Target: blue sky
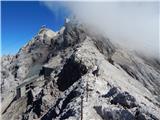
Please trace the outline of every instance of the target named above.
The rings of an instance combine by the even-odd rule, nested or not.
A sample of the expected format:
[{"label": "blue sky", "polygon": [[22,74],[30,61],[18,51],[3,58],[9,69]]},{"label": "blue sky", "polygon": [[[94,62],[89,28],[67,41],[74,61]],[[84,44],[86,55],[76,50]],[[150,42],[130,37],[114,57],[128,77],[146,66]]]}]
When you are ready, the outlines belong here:
[{"label": "blue sky", "polygon": [[54,2],[53,10],[54,8],[55,10],[54,12],[49,10],[42,2],[34,1],[26,1],[28,2],[19,1],[15,2],[11,1],[5,2],[3,1],[1,4],[1,40],[2,44],[1,49],[2,55],[10,54],[14,54],[18,52],[19,48],[26,44],[39,30],[42,25],[45,25],[55,31],[59,30],[63,25],[64,23],[64,18],[70,15],[70,11],[66,8],[62,6],[60,2]]}]

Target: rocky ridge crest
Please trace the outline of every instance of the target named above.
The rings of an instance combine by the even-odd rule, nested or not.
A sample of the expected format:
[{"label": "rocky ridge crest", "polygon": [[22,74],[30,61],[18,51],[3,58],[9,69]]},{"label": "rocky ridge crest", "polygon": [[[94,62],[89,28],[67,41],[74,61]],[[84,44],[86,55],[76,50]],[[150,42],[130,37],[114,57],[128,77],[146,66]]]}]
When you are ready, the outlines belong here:
[{"label": "rocky ridge crest", "polygon": [[[50,120],[54,119],[61,120],[63,119],[78,120],[82,118],[85,120],[93,119],[98,120],[107,119],[114,120],[116,119],[121,120],[156,120],[160,119],[160,88],[159,90],[160,82],[160,69],[154,66],[160,66],[159,62],[153,60],[151,61],[121,48],[116,47],[106,38],[101,35],[88,34],[88,33],[82,24],[78,24],[71,20],[65,24],[65,26],[58,32],[54,32],[47,28],[42,28],[38,34],[32,40],[19,50],[19,52],[14,56],[2,57],[2,68],[1,72],[2,76],[1,88],[2,100],[2,105],[5,109],[2,114],[2,118],[5,120],[12,119],[31,120],[35,119]],[[33,76],[37,74],[40,76],[36,78],[39,82],[34,85],[32,89],[26,93],[26,95],[18,99],[15,99],[15,90],[17,86],[24,82],[25,79]],[[42,71],[43,67],[53,68],[53,70],[49,77],[45,77],[44,71]],[[11,104],[9,101],[11,98]],[[9,103],[10,105],[6,108]]]}]

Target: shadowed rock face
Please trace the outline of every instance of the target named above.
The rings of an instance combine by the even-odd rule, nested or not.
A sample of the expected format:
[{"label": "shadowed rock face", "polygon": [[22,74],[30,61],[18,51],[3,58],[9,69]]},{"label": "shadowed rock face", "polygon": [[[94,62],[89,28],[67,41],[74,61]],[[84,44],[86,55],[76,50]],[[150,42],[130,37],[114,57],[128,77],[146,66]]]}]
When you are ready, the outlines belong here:
[{"label": "shadowed rock face", "polygon": [[135,98],[127,92],[121,92],[118,88],[114,87],[113,88],[112,87],[106,95],[103,95],[101,96],[106,98],[107,97],[112,97],[111,101],[109,102],[112,104],[118,105],[116,104],[118,104],[126,108],[132,108],[137,107],[137,103]]},{"label": "shadowed rock face", "polygon": [[59,77],[57,81],[58,88],[60,91],[64,91],[65,90],[69,87],[75,82],[81,78],[81,76],[87,73],[87,68],[81,63],[76,62],[74,59],[74,57],[71,57],[71,58],[67,60],[65,65],[64,66],[62,70],[59,74],[58,77]]},{"label": "shadowed rock face", "polygon": [[33,103],[33,95],[31,89],[29,92],[28,90],[27,97],[27,105],[32,105]]},{"label": "shadowed rock face", "polygon": [[134,115],[130,112],[128,110],[122,109],[111,109],[107,108],[109,109],[106,108],[102,109],[102,106],[96,106],[98,107],[94,107],[97,113],[105,120],[135,120]]},{"label": "shadowed rock face", "polygon": [[135,113],[129,110],[122,108],[120,108],[116,107],[118,108],[111,106],[113,107],[109,106],[111,107],[107,106],[109,107],[99,106],[95,106],[94,108],[98,114],[102,117],[103,120],[158,120],[158,118],[157,118],[153,115],[149,113],[144,112],[140,110],[136,109]]},{"label": "shadowed rock face", "polygon": [[116,87],[114,87],[110,89],[107,94],[101,96],[104,97],[109,97],[117,95],[119,92],[118,88]]},{"label": "shadowed rock face", "polygon": [[136,102],[135,98],[128,93],[129,92],[123,92],[125,93],[120,93],[115,96],[112,100],[111,103],[114,104],[119,104],[123,106],[123,107],[132,108],[137,106],[136,103]]}]

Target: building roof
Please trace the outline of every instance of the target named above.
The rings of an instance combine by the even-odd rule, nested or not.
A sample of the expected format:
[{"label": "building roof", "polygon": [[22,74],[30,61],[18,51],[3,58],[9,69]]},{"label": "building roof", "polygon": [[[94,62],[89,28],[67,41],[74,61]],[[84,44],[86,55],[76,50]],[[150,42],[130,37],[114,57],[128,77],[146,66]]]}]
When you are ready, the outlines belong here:
[{"label": "building roof", "polygon": [[28,84],[32,82],[35,82],[39,76],[40,75],[35,75],[33,76],[28,78],[24,80],[25,81],[16,87],[17,89],[23,87]]}]

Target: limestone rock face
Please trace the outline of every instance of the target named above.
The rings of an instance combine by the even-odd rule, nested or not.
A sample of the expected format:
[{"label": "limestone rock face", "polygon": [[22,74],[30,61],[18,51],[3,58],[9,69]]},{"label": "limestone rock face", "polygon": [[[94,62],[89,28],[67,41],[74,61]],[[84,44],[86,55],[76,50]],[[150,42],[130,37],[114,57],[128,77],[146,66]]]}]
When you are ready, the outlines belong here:
[{"label": "limestone rock face", "polygon": [[[36,119],[47,120],[62,120],[66,119],[71,120],[77,120],[81,119],[88,120],[154,120],[160,120],[160,80],[160,63],[157,59],[147,58],[130,51],[114,45],[109,39],[100,34],[95,34],[87,31],[89,30],[84,28],[84,26],[71,20],[66,22],[64,27],[60,31],[55,32],[47,28],[41,28],[37,35],[23,47],[19,51],[15,56],[5,56],[1,57],[1,61],[2,67],[1,72],[2,80],[1,84],[2,114],[2,120],[32,120]],[[23,89],[25,94],[17,99],[16,95],[18,94],[17,89],[17,85],[20,91]],[[35,78],[32,76],[38,76]]]}]

